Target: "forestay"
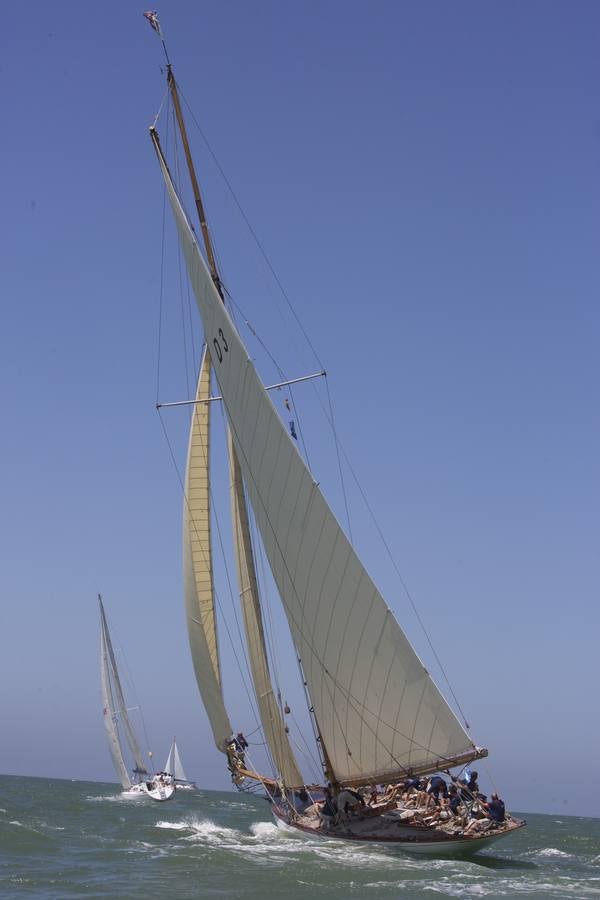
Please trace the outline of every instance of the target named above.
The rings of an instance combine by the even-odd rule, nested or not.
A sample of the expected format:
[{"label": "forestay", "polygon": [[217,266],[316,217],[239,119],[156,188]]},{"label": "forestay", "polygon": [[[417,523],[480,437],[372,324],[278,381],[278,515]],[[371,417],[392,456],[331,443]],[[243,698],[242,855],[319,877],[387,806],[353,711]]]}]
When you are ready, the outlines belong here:
[{"label": "forestay", "polygon": [[273,689],[268,663],[260,602],[242,477],[239,463],[229,431],[228,439],[232,520],[234,535],[234,545],[241,602],[252,678],[264,734],[277,769],[285,785],[289,787],[299,787],[305,783],[299,770]]},{"label": "forestay", "polygon": [[[195,402],[191,424],[186,471],[183,522],[183,560],[185,605],[190,648],[198,686],[211,726],[216,746],[224,752],[232,731],[223,700],[220,673],[214,597],[210,526],[210,456],[209,449],[210,427],[210,403]],[[205,399],[210,395],[210,356],[204,351],[197,388],[196,400]]]},{"label": "forestay", "polygon": [[344,534],[283,425],[214,286],[173,185],[155,132],[151,132],[168,190],[186,260],[247,490],[304,671],[321,737],[329,759],[331,776],[341,781],[368,782],[383,781],[412,768],[434,771],[458,758],[472,759],[478,752],[418,658]]}]

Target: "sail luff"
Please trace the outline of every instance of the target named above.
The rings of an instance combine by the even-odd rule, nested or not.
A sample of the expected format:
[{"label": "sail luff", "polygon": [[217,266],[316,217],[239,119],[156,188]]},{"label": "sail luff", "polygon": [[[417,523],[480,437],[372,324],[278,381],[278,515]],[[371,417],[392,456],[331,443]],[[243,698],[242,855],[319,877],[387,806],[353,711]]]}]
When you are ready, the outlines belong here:
[{"label": "sail luff", "polygon": [[276,767],[285,785],[289,787],[298,787],[305,783],[295,758],[274,692],[269,669],[249,523],[241,471],[229,429],[228,442],[230,477],[231,513],[234,536],[234,546],[239,587],[250,666],[255,694],[264,733]]},{"label": "sail luff", "polygon": [[[197,683],[211,726],[216,746],[224,753],[232,732],[230,722],[223,700],[220,673],[212,562],[210,504],[210,403],[195,403],[190,431],[186,471],[183,522],[183,547],[184,593],[189,642]],[[211,367],[210,356],[204,349],[195,399],[207,398],[210,394],[210,379]]]},{"label": "sail luff", "polygon": [[155,131],[151,130],[178,230],[245,483],[272,572],[282,600],[306,678],[319,727],[336,779],[341,782],[368,775],[374,782],[381,775],[473,753],[476,748],[423,666],[345,535],[281,421],[214,286],[170,176]]},{"label": "sail luff", "polygon": [[146,764],[136,736],[130,721],[121,684],[111,639],[106,620],[104,608],[100,599],[100,610],[103,626],[113,688],[116,696],[118,713],[124,733],[135,763],[135,773],[140,776],[147,774]]},{"label": "sail luff", "polygon": [[103,611],[101,606],[101,633],[100,637],[101,679],[101,693],[103,709],[103,717],[109,748],[115,769],[121,786],[125,789],[131,787],[131,782],[124,759],[117,726],[117,718],[110,684],[109,661],[107,642],[108,635]]}]

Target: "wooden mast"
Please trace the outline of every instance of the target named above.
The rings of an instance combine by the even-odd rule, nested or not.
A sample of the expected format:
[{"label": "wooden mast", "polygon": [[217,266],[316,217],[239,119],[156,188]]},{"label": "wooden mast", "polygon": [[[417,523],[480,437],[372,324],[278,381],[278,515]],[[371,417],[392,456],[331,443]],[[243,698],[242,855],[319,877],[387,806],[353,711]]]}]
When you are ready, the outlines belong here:
[{"label": "wooden mast", "polygon": [[182,141],[188,169],[205,246],[208,263],[212,278],[221,299],[224,303],[224,296],[221,281],[218,273],[211,240],[209,232],[199,186],[192,157],[181,107],[176,81],[170,63],[167,70],[167,81],[171,94]]},{"label": "wooden mast", "polygon": [[[175,113],[182,141],[191,183],[205,246],[210,273],[216,288],[223,303],[225,302],[223,289],[217,267],[203,204],[188,139],[176,81],[167,55],[167,82],[173,101]],[[327,780],[337,784],[333,769],[314,710],[311,704],[310,711],[317,733],[317,744],[323,759],[323,768]],[[263,777],[247,770],[243,773],[248,777],[254,777],[261,781],[266,781]],[[158,144],[158,134],[152,136]],[[302,676],[304,681],[304,672]]]}]

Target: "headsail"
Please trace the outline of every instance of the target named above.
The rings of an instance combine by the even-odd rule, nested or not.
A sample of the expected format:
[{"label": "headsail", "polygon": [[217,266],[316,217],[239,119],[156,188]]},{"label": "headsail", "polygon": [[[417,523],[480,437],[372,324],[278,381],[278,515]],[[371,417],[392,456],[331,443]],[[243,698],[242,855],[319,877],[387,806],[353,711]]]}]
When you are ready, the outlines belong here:
[{"label": "headsail", "polygon": [[379,782],[409,770],[434,771],[480,755],[425,669],[347,539],[283,425],[214,286],[176,192],[154,128],[151,132],[164,176],[212,358],[249,497],[304,670],[318,725],[334,779],[346,782]]},{"label": "headsail", "polygon": [[[216,746],[224,752],[232,731],[222,694],[216,625],[210,530],[210,487],[209,483],[210,465],[209,441],[210,433],[210,403],[195,403],[190,433],[185,484],[183,527],[184,587],[186,613],[191,653],[198,686],[211,726]],[[195,399],[206,398],[210,395],[210,381],[211,363],[209,354],[204,351]]]},{"label": "headsail", "polygon": [[234,532],[234,544],[241,602],[252,677],[264,734],[277,769],[286,787],[299,787],[305,783],[299,770],[273,689],[269,670],[257,582],[241,471],[229,430],[228,435],[232,521]]}]

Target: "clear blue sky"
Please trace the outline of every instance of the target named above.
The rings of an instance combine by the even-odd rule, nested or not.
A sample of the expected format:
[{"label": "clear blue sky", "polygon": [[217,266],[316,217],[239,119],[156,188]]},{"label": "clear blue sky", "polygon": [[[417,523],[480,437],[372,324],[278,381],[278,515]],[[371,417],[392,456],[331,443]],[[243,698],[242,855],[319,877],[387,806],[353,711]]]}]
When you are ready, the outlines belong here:
[{"label": "clear blue sky", "polygon": [[[179,81],[329,372],[339,432],[472,727],[474,740],[491,748],[488,770],[513,809],[598,815],[598,798],[590,786],[598,761],[600,432],[598,398],[599,6],[590,2],[261,3],[169,3],[159,12]],[[162,99],[161,48],[135,3],[58,3],[11,4],[3,13],[2,89],[3,171],[1,231],[2,313],[0,345],[2,449],[0,538],[2,615],[0,772],[114,780],[100,719],[97,592],[102,590],[118,644],[124,648],[160,762],[175,732],[190,772],[205,786],[226,787],[226,769],[209,739],[189,660],[181,590],[180,493],[154,406],[163,188],[146,130]],[[292,376],[314,369],[314,361],[279,331],[281,302],[201,142],[195,139],[213,228],[228,284]],[[370,570],[435,676],[432,658],[367,516],[351,491],[357,544]],[[166,317],[161,399],[178,399],[176,317]],[[319,467],[320,434],[307,410],[309,450],[337,511],[343,511],[331,453]],[[253,728],[236,689],[231,654],[224,646],[228,694],[236,727]],[[180,462],[185,441],[185,413],[164,414]]]}]

